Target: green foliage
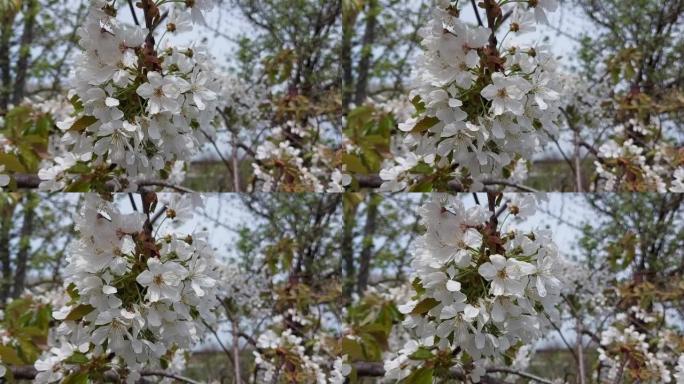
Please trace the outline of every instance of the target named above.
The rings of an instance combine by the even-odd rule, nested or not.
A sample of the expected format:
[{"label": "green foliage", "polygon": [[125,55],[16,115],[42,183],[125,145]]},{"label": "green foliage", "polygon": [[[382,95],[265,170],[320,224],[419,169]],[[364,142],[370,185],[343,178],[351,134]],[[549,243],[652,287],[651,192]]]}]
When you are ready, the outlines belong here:
[{"label": "green foliage", "polygon": [[271,84],[280,84],[290,79],[292,71],[294,67],[296,58],[294,52],[290,49],[284,49],[264,59],[265,72],[267,75]]},{"label": "green foliage", "polygon": [[[367,362],[382,362],[382,354],[389,349],[389,338],[393,325],[403,320],[403,316],[398,310],[393,302],[384,301],[381,297],[372,294],[364,297],[359,303],[348,308],[347,322],[349,326],[349,336],[344,336],[339,340],[341,354],[347,355],[350,362],[362,361]],[[359,382],[354,368],[350,377],[351,384]]]},{"label": "green foliage", "polygon": [[87,384],[89,381],[89,376],[87,372],[76,372],[67,376],[63,379],[62,384]]},{"label": "green foliage", "polygon": [[668,273],[674,272],[683,254],[681,247],[677,246],[684,240],[684,232],[681,228],[684,224],[684,197],[680,194],[636,194],[622,194],[590,195],[586,197],[589,204],[600,215],[583,225],[583,235],[579,242],[580,249],[585,255],[589,268],[599,268],[607,265],[612,272],[626,271],[632,274],[641,274],[652,281],[667,280]]},{"label": "green foliage", "polygon": [[380,171],[383,159],[389,155],[390,138],[396,122],[392,114],[379,110],[370,105],[364,105],[354,109],[348,114],[346,127],[343,132],[348,141],[356,146],[359,151],[352,153],[345,153],[341,155],[342,163],[346,166],[346,170],[351,173],[361,175],[376,174]]},{"label": "green foliage", "polygon": [[4,319],[0,324],[0,328],[4,329],[11,341],[6,344],[0,346],[0,358],[3,363],[14,365],[32,365],[42,353],[42,348],[46,345],[50,324],[52,310],[50,306],[33,301],[31,297],[14,300],[7,304],[4,315]]},{"label": "green foliage", "polygon": [[70,311],[65,320],[77,321],[93,311],[95,308],[90,305],[81,304]]},{"label": "green foliage", "polygon": [[47,154],[48,138],[54,125],[51,115],[37,111],[26,105],[23,105],[10,109],[4,117],[4,125],[0,132],[16,151],[9,153],[0,152],[0,165],[5,165],[5,170],[14,173],[37,173],[41,159]]},{"label": "green foliage", "polygon": [[434,371],[433,368],[426,367],[422,367],[414,371],[407,377],[401,382],[404,384],[433,384],[433,375]]}]

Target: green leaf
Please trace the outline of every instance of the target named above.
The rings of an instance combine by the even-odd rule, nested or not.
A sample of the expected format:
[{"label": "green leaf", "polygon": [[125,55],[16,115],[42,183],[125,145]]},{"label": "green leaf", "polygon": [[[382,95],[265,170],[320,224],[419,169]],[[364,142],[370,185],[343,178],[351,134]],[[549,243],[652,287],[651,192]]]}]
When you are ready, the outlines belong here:
[{"label": "green leaf", "polygon": [[70,311],[70,313],[66,316],[65,320],[72,320],[74,321],[79,320],[88,314],[92,312],[95,308],[90,305],[85,304],[81,304]]},{"label": "green leaf", "polygon": [[66,377],[62,382],[62,384],[87,384],[89,379],[88,374],[87,372],[75,372]]},{"label": "green leaf", "polygon": [[368,170],[357,156],[349,154],[345,154],[341,156],[343,163],[347,166],[347,171],[355,173],[364,174],[368,174],[369,172]]},{"label": "green leaf", "polygon": [[85,163],[80,162],[82,163],[77,163],[77,164],[68,169],[68,173],[84,174],[88,173],[92,171],[90,167]]},{"label": "green leaf", "polygon": [[434,117],[426,116],[421,120],[413,127],[412,132],[415,132],[420,133],[426,131],[430,128],[437,124],[440,120],[436,117]]},{"label": "green leaf", "polygon": [[416,277],[412,282],[412,287],[413,287],[417,294],[421,294],[425,292],[426,290],[422,285],[420,278]]},{"label": "green leaf", "polygon": [[425,174],[425,175],[434,173],[435,171],[433,167],[428,164],[424,162],[419,162],[419,163],[408,171],[411,173]]},{"label": "green leaf", "polygon": [[382,163],[382,156],[378,155],[374,148],[362,144],[362,155],[364,163],[368,165],[366,168],[370,170],[371,173],[375,173],[380,171]]},{"label": "green leaf", "polygon": [[74,96],[68,101],[70,101],[76,112],[80,112],[83,110],[83,106],[82,102],[78,96]]},{"label": "green leaf", "polygon": [[378,134],[388,139],[392,131],[396,125],[394,118],[390,115],[385,115],[387,116],[382,117],[378,124],[377,130]]},{"label": "green leaf", "polygon": [[5,169],[8,171],[21,173],[26,172],[26,169],[21,163],[15,155],[6,153],[0,153],[0,164],[5,166]]},{"label": "green leaf", "polygon": [[341,346],[343,353],[348,355],[352,362],[353,361],[364,360],[364,354],[362,346],[355,340],[347,337],[344,337],[341,342]]},{"label": "green leaf", "polygon": [[433,179],[429,177],[424,178],[414,185],[409,188],[410,192],[431,192],[433,189]]},{"label": "green leaf", "polygon": [[64,191],[67,192],[89,192],[91,186],[90,181],[89,181],[85,179],[79,179],[67,186]]},{"label": "green leaf", "polygon": [[29,130],[32,132],[29,132],[43,137],[47,137],[52,126],[53,122],[49,115],[44,115],[38,119],[33,129]]},{"label": "green leaf", "polygon": [[411,102],[414,106],[415,107],[418,114],[420,114],[424,112],[426,110],[424,102],[423,102],[419,96],[415,96],[411,101]]},{"label": "green leaf", "polygon": [[80,296],[77,289],[75,284],[74,283],[70,283],[66,290],[68,292],[67,293],[72,300],[76,300],[81,297]]},{"label": "green leaf", "polygon": [[79,352],[75,352],[75,353],[65,360],[65,363],[70,364],[84,364],[88,362],[89,362],[89,358],[84,354]]},{"label": "green leaf", "polygon": [[433,298],[425,298],[417,304],[411,313],[413,314],[420,315],[427,313],[429,310],[433,308],[439,304],[439,301],[438,301]]},{"label": "green leaf", "polygon": [[88,127],[96,122],[97,120],[98,119],[94,117],[85,115],[87,116],[82,116],[82,117],[75,121],[69,129],[69,130],[74,131],[80,132],[85,130]]},{"label": "green leaf", "polygon": [[425,360],[430,359],[434,357],[433,353],[428,349],[423,347],[422,347],[408,357],[412,358],[410,359],[417,360]]},{"label": "green leaf", "polygon": [[44,330],[41,329],[35,326],[29,326],[21,329],[21,333],[24,335],[29,336],[41,336],[44,334]]},{"label": "green leaf", "polygon": [[405,379],[404,378],[404,383],[409,384],[432,384],[433,380],[433,368],[424,367],[415,371]]},{"label": "green leaf", "polygon": [[4,364],[13,365],[23,365],[27,363],[21,359],[13,348],[6,346],[0,344],[0,359]]}]

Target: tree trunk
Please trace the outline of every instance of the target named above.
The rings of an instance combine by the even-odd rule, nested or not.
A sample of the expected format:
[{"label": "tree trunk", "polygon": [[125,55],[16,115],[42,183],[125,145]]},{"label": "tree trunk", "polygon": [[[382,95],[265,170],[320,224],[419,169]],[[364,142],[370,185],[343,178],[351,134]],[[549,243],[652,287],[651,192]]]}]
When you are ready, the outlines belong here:
[{"label": "tree trunk", "polygon": [[32,193],[28,192],[25,197],[23,221],[20,234],[19,249],[17,253],[16,262],[12,292],[12,297],[16,298],[20,296],[24,289],[26,278],[28,260],[30,256],[30,247],[35,215],[35,211],[37,203],[37,196]]},{"label": "tree trunk", "polygon": [[349,106],[351,102],[353,94],[352,48],[353,30],[356,18],[354,13],[353,15],[343,14],[343,31],[340,56],[342,71],[342,98],[343,102],[342,106],[344,112],[348,112]]},{"label": "tree trunk", "polygon": [[7,111],[10,99],[12,89],[11,80],[11,59],[10,54],[11,40],[13,29],[13,23],[16,13],[7,7],[6,5],[5,14],[0,17],[0,23],[3,23],[0,27],[0,115],[4,114]]},{"label": "tree trunk", "polygon": [[354,233],[353,235],[357,209],[358,205],[355,204],[349,207],[349,210],[345,209],[343,215],[343,229],[341,249],[342,264],[344,269],[343,284],[343,293],[344,297],[350,300],[354,289],[355,268],[354,259]]},{"label": "tree trunk", "polygon": [[26,86],[27,75],[29,64],[29,60],[31,56],[31,44],[34,38],[34,32],[35,20],[40,7],[36,0],[28,0],[26,3],[26,7],[24,17],[24,24],[19,51],[19,56],[16,68],[16,76],[14,84],[14,93],[11,101],[16,105],[23,99]]},{"label": "tree trunk", "polygon": [[358,67],[358,77],[356,85],[355,102],[357,105],[361,105],[365,100],[367,96],[368,88],[369,75],[373,53],[373,45],[375,41],[375,31],[377,23],[377,15],[380,9],[377,0],[369,0],[367,8],[367,13],[366,24],[362,43],[361,58]]},{"label": "tree trunk", "polygon": [[14,202],[6,202],[1,204],[0,233],[0,267],[2,270],[2,280],[0,283],[0,305],[4,305],[11,293],[11,280],[12,276],[11,263],[10,238],[12,224],[12,220],[15,207]]},{"label": "tree trunk", "polygon": [[233,339],[233,344],[232,348],[233,356],[233,362],[235,378],[235,384],[242,384],[241,374],[240,367],[241,365],[239,351],[240,353],[239,346],[239,338],[238,336],[239,332],[236,321],[231,320]]},{"label": "tree trunk", "polygon": [[364,227],[364,235],[362,243],[362,249],[360,254],[357,291],[360,297],[364,293],[368,283],[371,261],[373,256],[374,238],[376,230],[376,224],[379,207],[382,198],[380,195],[370,194],[366,214],[366,221]]}]

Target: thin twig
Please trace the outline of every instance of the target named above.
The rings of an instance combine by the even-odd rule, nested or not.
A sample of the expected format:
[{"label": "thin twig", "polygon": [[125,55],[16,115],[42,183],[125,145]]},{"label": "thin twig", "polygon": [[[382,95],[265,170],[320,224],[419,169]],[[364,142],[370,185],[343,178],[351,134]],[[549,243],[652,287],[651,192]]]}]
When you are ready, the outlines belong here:
[{"label": "thin twig", "polygon": [[151,186],[156,186],[168,188],[184,193],[196,193],[192,189],[162,181],[139,181],[135,183],[140,187]]},{"label": "thin twig", "polygon": [[128,4],[134,21],[137,26],[140,26],[135,10],[132,0],[128,0]]},{"label": "thin twig", "polygon": [[506,373],[515,375],[532,380],[533,381],[544,384],[553,384],[553,382],[551,381],[529,373],[508,368],[488,368],[487,372],[497,373],[496,372]]},{"label": "thin twig", "polygon": [[484,25],[478,10],[477,7],[476,1],[475,0],[471,0],[471,3],[476,17],[478,22],[479,27],[483,27]]},{"label": "thin twig", "polygon": [[151,218],[150,223],[153,224],[165,213],[168,208],[169,207],[164,206]]},{"label": "thin twig", "polygon": [[[177,374],[160,370],[143,370],[139,372],[142,377],[149,376],[163,377],[170,378],[182,383],[191,384],[200,384],[200,382],[194,380]],[[38,372],[33,366],[8,366],[8,368],[12,373],[15,379],[34,380]],[[112,370],[104,371],[103,378],[105,382],[120,382],[121,379],[116,371]]]},{"label": "thin twig", "polygon": [[550,318],[546,313],[545,315],[549,322],[556,331],[557,331],[563,342],[571,353],[575,361],[579,364],[579,360],[577,355],[573,348],[569,343],[564,336],[562,331]]},{"label": "thin twig", "polygon": [[200,382],[186,377],[171,373],[159,370],[147,370],[140,372],[141,376],[153,376],[170,378],[175,380],[181,382],[189,384],[201,384]]},{"label": "thin twig", "polygon": [[227,348],[222,342],[217,332],[204,320],[203,321],[204,324],[214,336],[219,345],[224,352],[229,358],[229,361],[231,357],[231,353]]},{"label": "thin twig", "polygon": [[539,191],[527,186],[504,180],[484,180],[481,182],[485,185],[499,185],[512,187],[525,192],[531,192],[535,193]]},{"label": "thin twig", "polygon": [[128,196],[133,209],[133,210],[137,212],[138,210],[138,209],[133,196],[132,193],[128,193]]}]

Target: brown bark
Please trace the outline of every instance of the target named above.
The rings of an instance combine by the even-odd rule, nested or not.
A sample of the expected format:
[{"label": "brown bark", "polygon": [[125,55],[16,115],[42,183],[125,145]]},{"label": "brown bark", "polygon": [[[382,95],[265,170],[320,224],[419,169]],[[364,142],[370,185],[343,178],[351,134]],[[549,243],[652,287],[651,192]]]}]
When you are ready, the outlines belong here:
[{"label": "brown bark", "polygon": [[13,24],[16,13],[12,10],[9,7],[5,7],[4,14],[0,18],[0,23],[3,23],[0,27],[0,115],[4,114],[7,110],[9,104],[11,92],[11,59],[10,54],[11,40],[13,29]]},{"label": "brown bark", "polygon": [[377,226],[376,223],[381,199],[380,195],[370,194],[366,214],[366,221],[364,227],[364,235],[362,243],[362,248],[359,259],[359,267],[357,287],[357,292],[360,297],[364,293],[368,283],[371,261],[373,256],[374,238]]},{"label": "brown bark", "polygon": [[354,100],[357,105],[361,105],[366,99],[368,89],[369,73],[371,65],[371,61],[373,56],[373,51],[372,51],[375,40],[377,21],[378,5],[377,0],[369,0],[367,7],[367,15],[365,29],[362,43],[361,56],[358,67],[358,78],[356,83],[355,100]]},{"label": "brown bark", "polygon": [[12,102],[16,104],[20,103],[24,96],[26,88],[27,75],[29,66],[29,62],[31,55],[31,47],[34,37],[35,20],[40,6],[36,0],[28,0],[25,5],[24,24],[19,50],[19,57],[16,66],[16,73],[14,85],[14,92],[12,98]]},{"label": "brown bark", "polygon": [[20,296],[24,290],[26,278],[28,260],[29,256],[31,236],[33,232],[37,198],[34,194],[29,192],[25,197],[23,221],[20,234],[19,247],[15,263],[15,268],[12,291],[12,297],[16,298]]},{"label": "brown bark", "polygon": [[[382,363],[378,362],[354,362],[353,365],[359,377],[381,377],[385,375],[385,371]],[[459,368],[455,367],[444,373],[445,378],[456,380],[459,382],[466,382],[468,379],[465,373]],[[488,375],[482,377],[480,382],[484,384],[503,384],[506,382]]]},{"label": "brown bark", "polygon": [[340,58],[342,70],[342,105],[344,113],[348,112],[349,105],[351,101],[353,93],[353,81],[352,58],[352,44],[353,30],[355,18],[350,15],[343,15],[343,32],[340,55]]},{"label": "brown bark", "polygon": [[2,280],[0,283],[0,305],[4,305],[11,293],[11,277],[12,279],[11,261],[10,240],[13,214],[16,206],[13,202],[4,202],[0,208],[2,217],[0,219],[0,267],[2,271]]},{"label": "brown bark", "polygon": [[356,274],[356,270],[354,260],[354,228],[356,221],[357,204],[349,207],[349,209],[345,209],[343,220],[343,232],[341,242],[341,255],[344,272],[343,294],[349,301],[354,290],[354,281]]}]

